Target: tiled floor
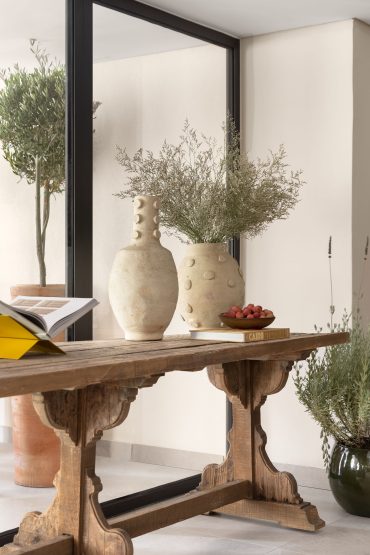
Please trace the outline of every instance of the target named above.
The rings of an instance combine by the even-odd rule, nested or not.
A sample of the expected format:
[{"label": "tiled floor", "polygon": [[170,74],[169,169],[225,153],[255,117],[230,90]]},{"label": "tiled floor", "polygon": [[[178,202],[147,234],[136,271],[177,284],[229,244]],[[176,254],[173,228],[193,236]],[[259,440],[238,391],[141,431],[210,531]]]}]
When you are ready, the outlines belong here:
[{"label": "tiled floor", "polygon": [[[135,555],[332,555],[370,555],[370,519],[351,516],[344,512],[335,502],[330,492],[325,490],[302,487],[300,491],[302,497],[318,506],[320,516],[328,523],[324,529],[316,533],[302,532],[284,529],[274,524],[247,521],[221,516],[199,516],[134,540]],[[123,465],[106,458],[99,458],[97,472],[102,479],[104,489],[101,495],[101,500],[112,498],[191,475],[193,471],[136,463],[127,463]],[[8,446],[0,444],[0,530],[16,527],[23,514],[30,510],[43,510],[48,504],[53,495],[53,490],[23,488],[12,483],[12,458]]]}]

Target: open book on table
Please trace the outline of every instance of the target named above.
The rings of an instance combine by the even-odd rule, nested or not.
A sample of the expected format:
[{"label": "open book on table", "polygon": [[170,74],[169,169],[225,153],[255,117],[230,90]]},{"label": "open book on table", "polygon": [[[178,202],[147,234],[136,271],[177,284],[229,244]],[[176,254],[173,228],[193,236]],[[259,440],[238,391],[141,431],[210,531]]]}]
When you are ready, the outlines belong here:
[{"label": "open book on table", "polygon": [[57,335],[95,307],[99,302],[92,298],[41,297],[17,296],[10,304],[0,301],[0,314],[9,316],[27,329],[37,337],[42,340],[49,339]]}]

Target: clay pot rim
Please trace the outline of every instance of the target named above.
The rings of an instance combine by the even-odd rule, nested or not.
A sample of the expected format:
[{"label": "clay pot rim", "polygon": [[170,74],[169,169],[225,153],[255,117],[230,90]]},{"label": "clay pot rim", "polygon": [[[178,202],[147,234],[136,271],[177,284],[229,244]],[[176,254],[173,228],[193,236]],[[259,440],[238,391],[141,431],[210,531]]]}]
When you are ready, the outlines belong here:
[{"label": "clay pot rim", "polygon": [[43,289],[51,287],[61,287],[65,288],[65,284],[60,283],[58,284],[48,284],[44,286],[34,283],[26,283],[24,284],[17,284],[10,286],[13,287],[37,287]]}]

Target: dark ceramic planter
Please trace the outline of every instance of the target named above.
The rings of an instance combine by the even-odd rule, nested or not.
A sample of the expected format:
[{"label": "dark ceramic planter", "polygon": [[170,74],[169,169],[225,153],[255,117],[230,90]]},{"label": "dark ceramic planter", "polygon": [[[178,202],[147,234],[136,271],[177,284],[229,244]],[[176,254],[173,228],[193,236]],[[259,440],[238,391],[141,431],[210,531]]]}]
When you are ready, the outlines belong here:
[{"label": "dark ceramic planter", "polygon": [[370,517],[370,450],[343,446],[338,443],[334,448],[331,460],[329,474],[329,480],[331,489],[336,500],[341,507],[349,513],[359,516]]}]

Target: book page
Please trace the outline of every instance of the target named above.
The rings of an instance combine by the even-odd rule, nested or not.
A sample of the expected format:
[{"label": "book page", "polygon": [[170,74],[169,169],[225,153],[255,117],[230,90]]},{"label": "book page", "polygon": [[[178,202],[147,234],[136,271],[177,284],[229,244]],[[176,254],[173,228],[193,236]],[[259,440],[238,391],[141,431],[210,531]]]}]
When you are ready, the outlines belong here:
[{"label": "book page", "polygon": [[[1,301],[0,302],[0,314],[9,316],[24,327],[36,335],[40,338],[45,339],[45,334],[44,323],[38,319],[36,322],[34,318],[29,319],[27,314],[25,312],[20,313],[11,306]],[[26,314],[24,317],[23,314]]]},{"label": "book page", "polygon": [[35,314],[42,319],[45,324],[45,329],[48,334],[56,335],[58,329],[64,329],[79,317],[80,313],[86,313],[85,307],[93,308],[97,303],[96,299],[86,298],[73,298],[51,297],[36,297],[18,296],[10,305],[17,309]]}]

